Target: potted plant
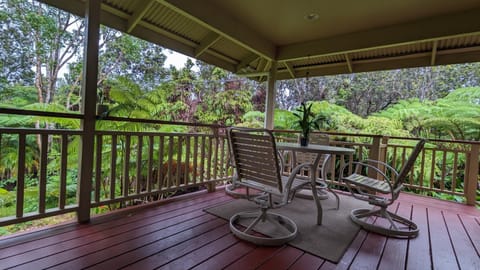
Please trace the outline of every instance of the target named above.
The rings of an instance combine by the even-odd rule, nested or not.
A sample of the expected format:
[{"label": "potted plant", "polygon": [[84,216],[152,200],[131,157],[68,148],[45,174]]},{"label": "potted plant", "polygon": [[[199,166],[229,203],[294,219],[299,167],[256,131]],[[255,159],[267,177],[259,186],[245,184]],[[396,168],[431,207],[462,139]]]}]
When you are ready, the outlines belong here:
[{"label": "potted plant", "polygon": [[319,120],[318,116],[315,116],[311,111],[312,104],[307,105],[305,102],[302,102],[300,107],[295,109],[293,113],[298,119],[295,123],[295,128],[302,130],[300,135],[299,140],[301,146],[307,146],[308,144],[310,132],[315,129],[319,129]]}]

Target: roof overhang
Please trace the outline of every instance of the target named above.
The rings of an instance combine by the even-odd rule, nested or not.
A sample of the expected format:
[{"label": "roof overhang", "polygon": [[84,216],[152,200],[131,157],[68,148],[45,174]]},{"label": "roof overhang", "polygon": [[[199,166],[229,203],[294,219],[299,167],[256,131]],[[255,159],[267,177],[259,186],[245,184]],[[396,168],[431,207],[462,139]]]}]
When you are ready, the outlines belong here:
[{"label": "roof overhang", "polygon": [[[265,79],[273,60],[277,62],[277,80],[309,76],[329,75],[346,73],[473,62],[480,62],[480,0],[411,0],[395,1],[373,0],[362,1],[350,0],[336,1],[280,0],[204,0],[200,1],[170,0],[103,0],[101,19],[102,24],[238,74],[260,80]],[[85,2],[81,0],[40,0],[46,3],[80,16],[85,14]]]}]

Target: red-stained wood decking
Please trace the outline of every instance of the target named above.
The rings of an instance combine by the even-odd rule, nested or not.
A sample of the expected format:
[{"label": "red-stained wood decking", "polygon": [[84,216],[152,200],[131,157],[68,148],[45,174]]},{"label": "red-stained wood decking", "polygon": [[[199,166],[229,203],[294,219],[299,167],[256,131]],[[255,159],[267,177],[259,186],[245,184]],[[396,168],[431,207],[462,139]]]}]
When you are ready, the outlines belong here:
[{"label": "red-stained wood decking", "polygon": [[411,240],[405,240],[388,238],[361,230],[339,263],[335,264],[287,245],[279,247],[261,247],[238,240],[230,233],[226,221],[206,213],[202,209],[231,200],[222,190],[212,193],[203,193],[176,198],[155,206],[141,207],[93,218],[89,224],[69,224],[0,239],[0,269],[104,269],[109,270],[122,268],[129,269],[261,269],[438,269],[480,269],[480,212],[474,207],[407,194],[402,194],[399,201],[391,207],[402,215],[410,217],[420,226],[420,236]]}]

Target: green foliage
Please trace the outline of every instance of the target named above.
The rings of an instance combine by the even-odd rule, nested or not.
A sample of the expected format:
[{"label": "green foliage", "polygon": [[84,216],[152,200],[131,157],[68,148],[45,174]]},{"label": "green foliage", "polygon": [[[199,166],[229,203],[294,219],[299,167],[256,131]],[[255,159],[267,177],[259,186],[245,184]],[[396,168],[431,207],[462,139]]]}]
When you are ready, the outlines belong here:
[{"label": "green foliage", "polygon": [[[238,125],[241,126],[256,128],[262,128],[264,125],[264,113],[259,111],[249,111],[244,114],[241,119],[241,123]],[[277,115],[277,112],[275,112],[275,115]]]},{"label": "green foliage", "polygon": [[385,110],[374,115],[375,116],[401,121],[404,129],[414,136],[427,137],[432,137],[448,139],[477,140],[480,136],[480,87],[471,87],[469,88],[461,88],[451,92],[449,95],[434,102],[430,101],[421,102],[417,99],[401,101]]},{"label": "green foliage", "polygon": [[240,122],[241,117],[247,112],[252,110],[251,95],[248,91],[240,90],[228,90],[215,93],[213,97],[212,97],[207,100],[205,106],[198,108],[195,114],[196,118],[204,120],[201,122],[222,124],[229,126]]},{"label": "green foliage", "polygon": [[293,115],[298,118],[296,119],[298,120],[294,122],[294,127],[301,130],[302,135],[304,138],[308,138],[311,131],[315,129],[319,129],[319,123],[321,115],[315,115],[312,111],[312,103],[308,104],[308,105],[304,102],[303,101],[298,109],[297,107],[293,113]]}]

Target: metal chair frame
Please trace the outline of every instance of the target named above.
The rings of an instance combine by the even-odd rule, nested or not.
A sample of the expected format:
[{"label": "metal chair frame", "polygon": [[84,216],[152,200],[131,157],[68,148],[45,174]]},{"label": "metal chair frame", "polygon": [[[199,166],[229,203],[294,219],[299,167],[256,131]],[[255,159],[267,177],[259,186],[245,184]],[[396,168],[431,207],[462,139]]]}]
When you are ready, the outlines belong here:
[{"label": "metal chair frame", "polygon": [[[403,183],[414,164],[416,159],[422,150],[426,141],[420,140],[411,153],[409,158],[399,172],[394,168],[384,162],[370,159],[345,164],[341,170],[341,179],[346,185],[352,196],[360,200],[366,201],[370,204],[376,206],[372,209],[361,208],[352,210],[350,216],[352,220],[363,228],[367,230],[391,237],[402,238],[413,238],[418,236],[419,230],[417,225],[412,221],[387,210],[387,207],[393,203],[398,197],[403,187]],[[378,220],[373,224],[369,217],[377,217],[387,219],[389,226],[384,226]],[[355,166],[354,174],[344,176],[351,165]],[[367,172],[376,174],[377,178],[366,176]]]},{"label": "metal chair frame", "polygon": [[[237,187],[245,187],[247,191],[243,198],[253,201],[260,206],[260,213],[243,212],[234,214],[230,219],[230,228],[233,234],[241,239],[260,245],[281,245],[295,238],[298,230],[294,221],[285,216],[267,211],[270,209],[281,207],[289,203],[293,200],[296,191],[306,186],[315,187],[315,182],[311,179],[298,178],[297,175],[301,169],[312,169],[312,164],[302,164],[294,168],[289,176],[283,175],[283,160],[276,148],[275,139],[271,131],[264,129],[257,129],[232,127],[228,129],[228,138],[232,160],[235,169],[234,180],[232,186]],[[254,232],[256,225],[269,222],[287,232],[285,235],[273,237],[264,236]],[[317,224],[321,224],[322,210],[318,197],[314,193],[314,198],[317,208]],[[236,224],[241,220],[255,219],[244,228]],[[254,194],[250,193],[250,189],[256,190]]]}]

